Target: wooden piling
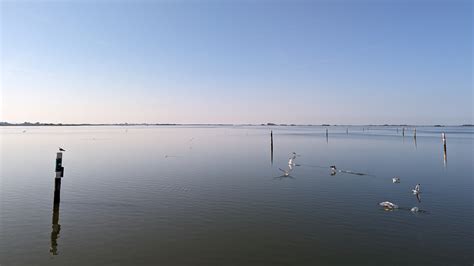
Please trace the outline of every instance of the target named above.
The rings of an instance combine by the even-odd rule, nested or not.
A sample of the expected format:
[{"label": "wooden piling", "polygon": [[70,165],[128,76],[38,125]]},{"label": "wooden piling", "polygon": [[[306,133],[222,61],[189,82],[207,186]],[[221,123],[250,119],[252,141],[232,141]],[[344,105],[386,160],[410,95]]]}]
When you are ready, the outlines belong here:
[{"label": "wooden piling", "polygon": [[59,217],[60,195],[61,187],[61,180],[64,174],[64,168],[62,165],[62,152],[58,152],[56,157],[55,176],[54,195],[53,204],[52,227],[51,237],[50,244],[50,253],[53,255],[57,255],[57,241],[59,234],[60,230]]},{"label": "wooden piling", "polygon": [[404,138],[405,134],[405,128],[403,126],[402,131],[402,135]]},{"label": "wooden piling", "polygon": [[348,128],[346,128],[346,133],[348,136]]},{"label": "wooden piling", "polygon": [[56,158],[56,165],[55,169],[56,173],[55,180],[54,199],[54,202],[55,204],[60,202],[61,179],[63,176],[64,172],[64,168],[62,165],[62,152],[58,152]]},{"label": "wooden piling", "polygon": [[446,139],[446,135],[443,131],[442,135],[443,147],[443,158],[444,166],[448,165],[447,164],[447,146]]},{"label": "wooden piling", "polygon": [[272,130],[270,135],[271,137],[271,164],[273,164],[273,133]]},{"label": "wooden piling", "polygon": [[414,128],[414,137],[416,140],[416,128]]}]

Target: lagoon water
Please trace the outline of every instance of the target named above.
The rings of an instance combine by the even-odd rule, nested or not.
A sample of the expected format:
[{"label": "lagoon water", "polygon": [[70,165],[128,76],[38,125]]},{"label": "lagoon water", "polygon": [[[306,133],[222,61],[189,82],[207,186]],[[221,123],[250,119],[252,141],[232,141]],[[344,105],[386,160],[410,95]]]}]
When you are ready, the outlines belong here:
[{"label": "lagoon water", "polygon": [[[417,127],[416,144],[410,127],[404,136],[393,127],[348,127],[329,127],[329,138],[325,136],[325,127],[171,126],[101,127],[0,127],[1,150],[0,217],[0,265],[312,265],[470,265],[474,264],[473,191],[473,169],[474,131],[472,127]],[[52,225],[55,156],[59,145],[67,150],[63,156],[64,173],[58,224]],[[278,168],[287,168],[288,159],[294,150],[299,156],[290,177],[282,177]],[[399,205],[400,209],[386,212],[377,203],[387,200]],[[356,175],[344,173],[330,174],[329,165],[369,175]],[[447,162],[443,159],[442,130],[447,134]],[[417,183],[421,184],[420,202],[410,191]],[[270,149],[270,129],[274,136],[273,161]],[[415,206],[427,212],[413,214],[409,209]],[[400,184],[391,183],[394,176],[400,176]]]}]

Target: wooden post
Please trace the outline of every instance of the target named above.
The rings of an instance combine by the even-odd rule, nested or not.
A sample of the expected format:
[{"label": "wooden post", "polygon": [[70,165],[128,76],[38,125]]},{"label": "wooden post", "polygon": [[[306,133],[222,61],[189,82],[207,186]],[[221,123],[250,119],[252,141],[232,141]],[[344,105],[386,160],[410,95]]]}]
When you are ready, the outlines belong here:
[{"label": "wooden post", "polygon": [[346,134],[348,134],[348,128],[346,128]]},{"label": "wooden post", "polygon": [[447,164],[447,151],[446,140],[446,136],[444,132],[442,134],[443,148],[444,152],[443,154],[443,158],[444,166],[448,165]]},{"label": "wooden post", "polygon": [[416,140],[416,128],[414,128],[414,137]]},{"label": "wooden post", "polygon": [[273,133],[272,130],[270,136],[271,134],[271,164],[273,164]]},{"label": "wooden post", "polygon": [[51,236],[50,251],[51,255],[57,255],[57,241],[59,234],[60,230],[59,217],[60,195],[61,185],[61,179],[64,173],[64,168],[62,165],[62,152],[58,152],[56,158],[56,162],[55,173],[56,171],[55,180],[54,196],[53,203],[52,228]]},{"label": "wooden post", "polygon": [[405,128],[403,126],[402,131],[402,136],[405,136]]},{"label": "wooden post", "polygon": [[325,133],[326,137],[326,141],[328,144],[328,130],[326,127],[326,135]]},{"label": "wooden post", "polygon": [[64,167],[62,167],[62,152],[58,152],[57,154],[56,161],[56,165],[55,169],[56,173],[55,180],[54,199],[54,203],[59,203],[60,201],[61,180],[62,176],[63,178],[64,171]]}]

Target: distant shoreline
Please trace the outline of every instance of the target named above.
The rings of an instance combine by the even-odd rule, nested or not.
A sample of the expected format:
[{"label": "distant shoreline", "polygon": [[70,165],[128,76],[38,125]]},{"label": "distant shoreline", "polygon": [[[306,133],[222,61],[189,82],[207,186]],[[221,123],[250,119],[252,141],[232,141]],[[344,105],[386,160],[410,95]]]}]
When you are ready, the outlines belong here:
[{"label": "distant shoreline", "polygon": [[0,126],[52,126],[56,127],[65,126],[128,126],[269,126],[273,127],[284,126],[322,126],[326,127],[333,126],[347,126],[388,127],[423,127],[447,127],[451,126],[470,127],[474,127],[474,124],[450,125],[419,125],[397,124],[376,124],[358,125],[330,124],[278,124],[274,123],[250,124],[199,124],[201,123],[193,124],[169,123],[109,123],[111,124],[103,123],[47,123],[37,122],[33,123],[29,122],[18,123],[0,122]]}]

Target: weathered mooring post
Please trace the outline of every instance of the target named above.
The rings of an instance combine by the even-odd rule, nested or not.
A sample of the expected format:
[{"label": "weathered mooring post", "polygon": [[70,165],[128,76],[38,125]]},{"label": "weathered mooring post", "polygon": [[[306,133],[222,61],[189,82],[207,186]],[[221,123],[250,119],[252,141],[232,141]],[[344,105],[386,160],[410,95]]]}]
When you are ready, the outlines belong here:
[{"label": "weathered mooring post", "polygon": [[53,204],[52,227],[51,238],[50,253],[53,255],[57,255],[57,241],[59,234],[60,230],[59,217],[60,195],[61,185],[61,179],[64,174],[64,168],[62,165],[62,152],[58,152],[56,157],[55,178],[54,195]]},{"label": "weathered mooring post", "polygon": [[273,133],[272,130],[270,135],[271,137],[271,164],[273,164]]},{"label": "weathered mooring post", "polygon": [[405,128],[403,126],[402,131],[402,135],[404,138],[405,134]]},{"label": "weathered mooring post", "polygon": [[442,135],[443,147],[444,152],[443,154],[443,158],[444,166],[448,165],[447,164],[447,152],[446,139],[446,135],[443,131]]},{"label": "weathered mooring post", "polygon": [[326,134],[325,132],[326,138],[327,144],[328,142],[328,130],[326,127]]},{"label": "weathered mooring post", "polygon": [[56,158],[56,165],[55,170],[56,174],[55,179],[54,200],[54,203],[59,203],[60,201],[61,180],[61,179],[63,176],[64,172],[64,168],[62,165],[62,152],[58,152]]}]

